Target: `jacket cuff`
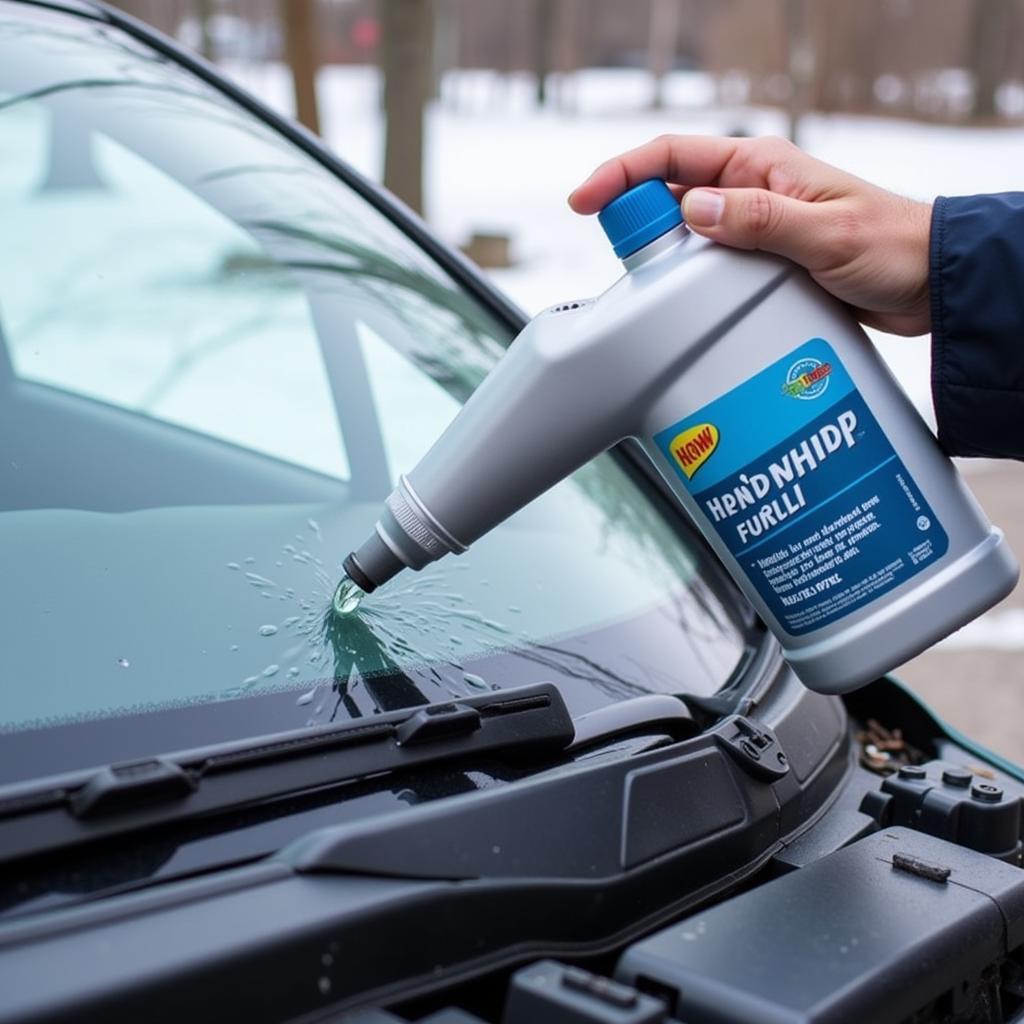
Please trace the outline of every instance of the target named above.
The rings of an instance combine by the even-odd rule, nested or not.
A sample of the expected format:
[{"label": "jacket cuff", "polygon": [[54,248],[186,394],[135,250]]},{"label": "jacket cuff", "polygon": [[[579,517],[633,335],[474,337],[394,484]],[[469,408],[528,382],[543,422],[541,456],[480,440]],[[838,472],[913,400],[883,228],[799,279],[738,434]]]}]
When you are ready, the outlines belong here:
[{"label": "jacket cuff", "polygon": [[1024,192],[938,198],[933,205],[929,255],[929,280],[932,320],[932,391],[940,442],[949,455],[1024,458]]},{"label": "jacket cuff", "polygon": [[930,379],[933,405],[938,431],[939,443],[949,451],[944,429],[946,420],[944,404],[946,338],[945,331],[945,311],[942,270],[944,255],[947,198],[939,195],[935,200],[932,207],[929,247],[929,282],[931,325],[931,368]]}]

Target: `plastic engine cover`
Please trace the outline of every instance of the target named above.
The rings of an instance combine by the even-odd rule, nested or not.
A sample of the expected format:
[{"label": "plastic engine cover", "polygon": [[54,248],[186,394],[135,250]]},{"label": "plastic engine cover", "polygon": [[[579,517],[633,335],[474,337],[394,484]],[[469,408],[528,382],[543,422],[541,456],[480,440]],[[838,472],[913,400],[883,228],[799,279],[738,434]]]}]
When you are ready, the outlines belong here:
[{"label": "plastic engine cover", "polygon": [[899,1022],[938,999],[949,999],[950,1013],[957,1014],[976,991],[983,972],[1024,943],[1024,871],[977,852],[904,828],[891,828],[863,839],[813,864],[740,895],[632,945],[621,957],[615,978],[668,1000],[674,1015],[690,1024],[819,1024],[856,1021]]}]

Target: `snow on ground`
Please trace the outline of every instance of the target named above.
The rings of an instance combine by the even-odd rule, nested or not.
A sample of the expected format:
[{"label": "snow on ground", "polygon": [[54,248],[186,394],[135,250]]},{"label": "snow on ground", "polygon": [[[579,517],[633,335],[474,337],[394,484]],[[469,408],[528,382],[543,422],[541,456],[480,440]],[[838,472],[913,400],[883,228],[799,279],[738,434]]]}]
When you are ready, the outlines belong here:
[{"label": "snow on ground", "polygon": [[[508,232],[516,264],[489,274],[529,314],[563,300],[598,294],[622,272],[594,220],[571,213],[565,197],[604,159],[665,132],[779,134],[785,131],[784,115],[776,110],[714,106],[710,79],[701,73],[679,72],[669,78],[667,110],[649,110],[650,80],[645,72],[629,69],[589,69],[553,82],[554,103],[541,110],[534,103],[532,78],[485,71],[449,72],[427,118],[426,218],[438,234],[455,245],[465,242],[473,231]],[[802,123],[801,145],[813,154],[894,191],[927,201],[935,196],[1020,189],[1020,169],[1024,164],[1024,131],[1018,128],[969,128],[922,124],[891,119],[809,114]],[[381,176],[383,138],[378,76],[374,68],[328,66],[318,78],[323,133],[329,144],[346,160],[375,181]],[[871,332],[882,354],[918,409],[934,428],[930,397],[928,338],[904,339]],[[945,642],[950,648],[1024,649],[1023,611],[1013,608],[990,614]],[[274,107],[292,113],[291,80],[282,65],[233,65],[225,69]],[[999,464],[977,459],[960,465],[967,474],[998,472]]]},{"label": "snow on ground", "polygon": [[[645,108],[650,95],[650,78],[635,69],[588,69],[553,81],[554,104],[539,110],[532,101],[532,78],[480,70],[450,72],[443,83],[442,98],[427,114],[426,215],[431,225],[444,239],[459,245],[475,230],[508,232],[512,238],[515,266],[490,272],[495,281],[530,314],[562,300],[599,293],[617,277],[621,270],[593,219],[572,214],[565,197],[601,160],[665,132],[770,134],[786,129],[782,112],[764,109],[712,107],[711,79],[699,72],[679,72],[670,77],[667,92],[670,108],[658,112]],[[936,126],[876,118],[809,115],[802,125],[802,143],[811,153],[891,189],[918,198],[1013,189],[1020,186],[1019,169],[1024,161],[1024,130]],[[375,181],[381,176],[383,139],[378,76],[374,68],[330,66],[320,71],[323,135],[339,154]],[[927,339],[896,339],[874,333],[878,346],[918,408],[931,420]],[[227,70],[278,109],[291,111],[291,83],[282,65],[235,65]]]}]

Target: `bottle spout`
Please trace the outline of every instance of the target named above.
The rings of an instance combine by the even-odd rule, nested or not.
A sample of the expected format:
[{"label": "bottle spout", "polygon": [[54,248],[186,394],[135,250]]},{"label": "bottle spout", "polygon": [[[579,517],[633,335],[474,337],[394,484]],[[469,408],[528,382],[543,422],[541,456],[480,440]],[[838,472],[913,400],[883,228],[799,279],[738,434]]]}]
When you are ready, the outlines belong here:
[{"label": "bottle spout", "polygon": [[370,537],[344,560],[343,567],[348,577],[368,595],[406,568],[417,570],[449,553],[463,553],[467,548],[451,535],[421,501],[409,479],[403,476],[395,489],[387,499],[383,513]]},{"label": "bottle spout", "polygon": [[406,568],[406,564],[391,550],[378,533],[374,532],[356,551],[350,553],[343,561],[343,569],[348,578],[368,595]]}]

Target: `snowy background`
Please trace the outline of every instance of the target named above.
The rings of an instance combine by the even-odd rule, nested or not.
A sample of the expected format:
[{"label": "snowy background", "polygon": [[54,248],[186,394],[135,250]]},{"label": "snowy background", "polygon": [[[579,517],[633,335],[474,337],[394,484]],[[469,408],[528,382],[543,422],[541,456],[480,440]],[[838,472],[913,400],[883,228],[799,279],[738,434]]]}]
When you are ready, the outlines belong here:
[{"label": "snowy background", "polygon": [[[425,215],[433,230],[453,245],[463,245],[473,232],[497,232],[510,236],[513,266],[487,272],[528,314],[552,304],[601,292],[622,272],[594,220],[571,213],[565,197],[604,159],[662,133],[783,134],[786,120],[780,111],[751,107],[714,108],[711,78],[699,72],[675,72],[668,77],[666,110],[649,110],[650,76],[640,69],[585,69],[560,77],[556,90],[567,103],[535,106],[533,76],[464,70],[446,72],[440,96],[426,115]],[[917,198],[1020,189],[1024,162],[1024,129],[1003,127],[954,127],[880,118],[807,114],[801,124],[801,144],[813,154],[890,189]],[[1024,597],[1019,590],[1007,602],[898,671],[953,723],[1009,756],[1024,758]],[[339,155],[373,180],[381,177],[383,138],[378,72],[373,67],[325,66],[317,81],[323,136]],[[1024,557],[1024,470],[1020,465],[971,460],[960,466],[991,518],[1006,531],[1019,557]],[[934,425],[929,389],[929,338],[896,338],[873,332],[875,342],[923,416]],[[286,115],[292,112],[291,79],[283,64],[226,62],[223,70]]]}]

